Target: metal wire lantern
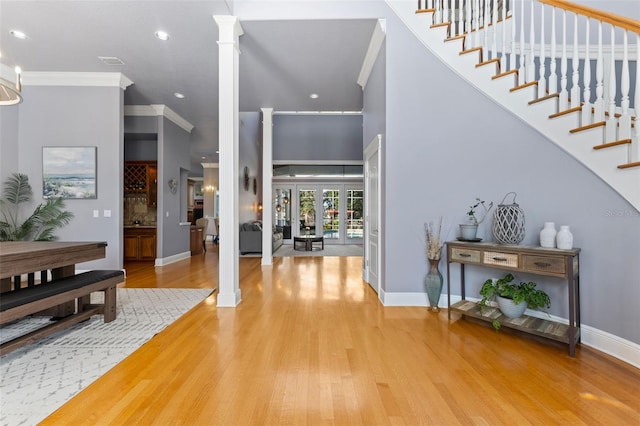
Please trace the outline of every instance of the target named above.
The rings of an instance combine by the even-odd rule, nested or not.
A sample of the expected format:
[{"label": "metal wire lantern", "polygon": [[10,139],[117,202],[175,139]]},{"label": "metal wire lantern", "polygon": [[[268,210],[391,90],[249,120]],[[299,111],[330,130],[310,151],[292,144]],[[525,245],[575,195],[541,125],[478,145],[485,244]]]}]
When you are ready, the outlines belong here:
[{"label": "metal wire lantern", "polygon": [[[492,226],[492,234],[495,240],[501,244],[518,244],[525,238],[525,219],[524,212],[515,201],[516,196],[516,192],[508,192],[505,196],[494,212],[494,218]],[[509,194],[513,194],[513,204],[504,204]]]}]

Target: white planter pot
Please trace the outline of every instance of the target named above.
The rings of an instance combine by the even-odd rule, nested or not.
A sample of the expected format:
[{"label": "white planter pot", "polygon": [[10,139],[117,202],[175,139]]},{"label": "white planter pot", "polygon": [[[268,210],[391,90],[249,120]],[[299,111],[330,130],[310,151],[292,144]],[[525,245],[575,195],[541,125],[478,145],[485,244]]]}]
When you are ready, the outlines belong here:
[{"label": "white planter pot", "polygon": [[460,224],[460,239],[470,241],[476,239],[478,225],[468,224]]},{"label": "white planter pot", "polygon": [[527,303],[525,302],[518,304],[514,304],[513,300],[497,296],[496,298],[500,311],[506,316],[510,318],[517,318],[523,315],[527,307]]}]

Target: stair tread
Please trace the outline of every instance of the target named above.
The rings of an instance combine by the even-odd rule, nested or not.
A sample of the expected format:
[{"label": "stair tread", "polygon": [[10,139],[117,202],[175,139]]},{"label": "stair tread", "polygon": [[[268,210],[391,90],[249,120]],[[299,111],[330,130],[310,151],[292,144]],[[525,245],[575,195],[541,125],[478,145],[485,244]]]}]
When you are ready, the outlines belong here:
[{"label": "stair tread", "polygon": [[549,118],[556,118],[565,115],[575,112],[579,112],[581,111],[581,107],[575,107],[566,110],[560,111],[556,113],[550,115]]},{"label": "stair tread", "polygon": [[604,143],[599,145],[594,146],[593,148],[597,150],[612,147],[628,144],[629,144],[633,141],[630,139],[624,139],[622,140],[616,141],[608,143]]},{"label": "stair tread", "polygon": [[575,133],[595,128],[599,127],[603,127],[607,124],[603,121],[600,122],[596,122],[585,126],[581,126],[570,130],[570,133]]},{"label": "stair tread", "polygon": [[634,162],[621,165],[618,166],[619,169],[625,169],[637,167],[640,167],[640,161],[636,162]]}]

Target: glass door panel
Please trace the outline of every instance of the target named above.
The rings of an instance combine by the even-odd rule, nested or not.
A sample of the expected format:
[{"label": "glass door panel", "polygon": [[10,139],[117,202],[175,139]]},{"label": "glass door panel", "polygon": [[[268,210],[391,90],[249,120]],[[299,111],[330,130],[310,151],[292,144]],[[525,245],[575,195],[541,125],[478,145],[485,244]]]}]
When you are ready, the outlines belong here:
[{"label": "glass door panel", "polygon": [[346,234],[347,242],[361,242],[363,238],[363,196],[364,192],[363,189],[346,189],[347,197],[347,212]]},{"label": "glass door panel", "polygon": [[316,189],[307,188],[309,189],[301,188],[298,191],[298,207],[299,229],[299,235],[316,235]]},{"label": "glass door panel", "polygon": [[340,232],[341,219],[340,210],[340,189],[323,189],[322,205],[323,233],[325,240],[340,240],[341,235]]},{"label": "glass door panel", "polygon": [[284,240],[291,240],[292,236],[291,219],[292,221],[291,204],[291,198],[292,192],[290,188],[274,188],[273,195],[274,197],[273,202],[274,224],[276,226],[282,228]]}]

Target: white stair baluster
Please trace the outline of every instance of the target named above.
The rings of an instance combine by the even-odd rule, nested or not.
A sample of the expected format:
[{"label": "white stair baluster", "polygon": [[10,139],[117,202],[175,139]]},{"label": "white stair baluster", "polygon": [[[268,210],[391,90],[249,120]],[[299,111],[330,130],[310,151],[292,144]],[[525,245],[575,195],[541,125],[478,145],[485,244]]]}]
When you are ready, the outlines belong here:
[{"label": "white stair baluster", "polygon": [[482,9],[483,19],[482,18],[483,26],[483,61],[489,60],[489,31],[490,33],[488,17],[489,18],[488,10],[489,4],[488,0],[483,0],[484,4]]},{"label": "white stair baluster", "polygon": [[541,14],[540,35],[539,67],[538,86],[538,96],[543,97],[547,95],[546,76],[545,46],[545,6],[542,2],[540,10]]},{"label": "white stair baluster", "polygon": [[520,74],[522,77],[523,81],[520,81],[520,84],[528,82],[528,77],[526,60],[524,28],[524,4],[522,4],[520,10],[520,21],[519,38],[520,50],[519,48],[520,57],[519,62]]},{"label": "white stair baluster", "polygon": [[562,46],[561,53],[560,86],[559,107],[560,111],[566,110],[569,106],[568,102],[567,79],[567,54],[566,47],[567,43],[566,28],[566,11],[562,9]]},{"label": "white stair baluster", "polygon": [[492,44],[491,51],[491,59],[494,59],[498,57],[497,50],[497,40],[498,36],[497,32],[498,10],[497,6],[498,4],[498,0],[495,0],[492,2],[493,6],[491,17]]},{"label": "white stair baluster", "polygon": [[598,46],[596,64],[596,99],[594,103],[594,109],[593,122],[600,122],[604,121],[604,65],[602,33],[602,21],[598,21]]},{"label": "white stair baluster", "polygon": [[583,74],[583,102],[581,116],[581,125],[585,126],[592,123],[591,87],[591,74],[590,51],[590,20],[587,16],[585,30],[585,54]]},{"label": "white stair baluster", "polygon": [[500,15],[502,20],[502,31],[501,35],[502,39],[501,60],[501,72],[509,71],[509,65],[507,61],[506,50],[507,52],[507,7],[506,2],[503,2]]},{"label": "white stair baluster", "polygon": [[605,142],[613,142],[618,140],[617,135],[617,124],[618,120],[615,116],[616,110],[615,98],[617,92],[615,62],[615,27],[611,24],[610,35],[611,39],[610,48],[611,48],[609,70],[609,78],[607,87],[608,91],[607,107],[608,115],[605,130]]},{"label": "white stair baluster", "polygon": [[571,102],[571,108],[580,106],[579,68],[578,39],[578,14],[574,14],[573,42],[572,64],[572,68],[573,72],[572,75]]},{"label": "white stair baluster", "polygon": [[[450,22],[449,11],[449,0],[443,0],[442,15],[442,21],[443,23]],[[448,37],[450,34],[449,32]]]},{"label": "white stair baluster", "polygon": [[549,93],[552,94],[558,93],[557,71],[556,50],[557,41],[556,38],[556,11],[555,7],[551,9],[552,13],[551,28],[551,35],[550,58],[550,69],[548,86],[549,88]]},{"label": "white stair baluster", "polygon": [[[526,71],[528,76],[527,81],[530,82],[536,80],[535,57],[535,33],[534,10],[534,2],[531,2],[530,7],[530,21],[529,44],[529,48],[527,51],[527,67]],[[535,96],[538,97],[539,93]]]},{"label": "white stair baluster", "polygon": [[480,31],[479,27],[480,23],[480,4],[479,0],[475,0],[473,10],[474,30],[475,28],[474,46],[472,47],[476,47],[480,46]]},{"label": "white stair baluster", "polygon": [[[511,33],[511,38],[510,61],[510,70],[514,70],[517,69],[516,62],[517,51],[516,50],[516,14],[515,1],[512,6]],[[518,81],[520,81],[520,76],[518,76]]]},{"label": "white stair baluster", "polygon": [[472,0],[465,0],[464,6],[465,10],[465,26],[464,30],[467,35],[465,43],[465,45],[468,41],[470,44],[471,40],[472,18]]},{"label": "white stair baluster", "polygon": [[636,36],[636,66],[635,89],[634,101],[635,125],[635,136],[630,147],[630,162],[640,162],[640,66],[637,65],[640,60],[640,32]]},{"label": "white stair baluster", "polygon": [[621,115],[619,121],[618,138],[619,140],[631,138],[631,120],[629,108],[630,104],[629,94],[630,86],[629,58],[628,57],[628,34],[626,30],[623,33],[623,55],[621,75],[620,85],[621,89],[621,100],[620,104],[621,108]]}]

